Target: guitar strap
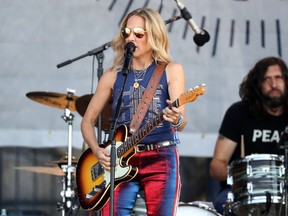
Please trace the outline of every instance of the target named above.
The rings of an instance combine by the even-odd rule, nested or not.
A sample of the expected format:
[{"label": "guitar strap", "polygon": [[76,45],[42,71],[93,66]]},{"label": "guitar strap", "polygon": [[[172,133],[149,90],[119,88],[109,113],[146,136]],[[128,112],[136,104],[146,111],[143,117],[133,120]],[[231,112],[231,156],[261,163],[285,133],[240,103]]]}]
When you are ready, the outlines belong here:
[{"label": "guitar strap", "polygon": [[163,75],[166,65],[157,65],[154,70],[152,75],[150,79],[147,87],[143,95],[137,108],[137,110],[133,117],[129,127],[130,129],[130,131],[129,132],[133,134],[134,133],[139,129],[140,125],[144,118],[149,107],[156,90],[161,78]]}]

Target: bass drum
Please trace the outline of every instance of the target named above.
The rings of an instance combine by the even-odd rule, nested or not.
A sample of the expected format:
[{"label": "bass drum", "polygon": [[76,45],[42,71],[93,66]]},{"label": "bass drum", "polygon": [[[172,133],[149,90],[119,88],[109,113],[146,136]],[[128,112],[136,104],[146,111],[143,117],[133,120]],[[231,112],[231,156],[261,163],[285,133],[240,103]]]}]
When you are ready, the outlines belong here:
[{"label": "bass drum", "polygon": [[180,203],[178,208],[176,216],[195,216],[221,216],[221,214],[217,213],[217,211],[210,205],[206,202],[193,202],[191,203]]},{"label": "bass drum", "polygon": [[137,196],[136,202],[132,212],[131,216],[147,216],[146,210],[145,199],[144,192],[142,191],[141,190]]}]

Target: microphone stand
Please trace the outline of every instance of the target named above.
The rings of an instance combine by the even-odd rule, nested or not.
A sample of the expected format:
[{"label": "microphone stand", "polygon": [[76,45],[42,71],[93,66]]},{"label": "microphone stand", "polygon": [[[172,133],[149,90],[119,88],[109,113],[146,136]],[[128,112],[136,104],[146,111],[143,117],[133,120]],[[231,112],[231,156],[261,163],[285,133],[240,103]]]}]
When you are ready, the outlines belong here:
[{"label": "microphone stand", "polygon": [[[104,55],[103,51],[108,49],[111,45],[111,42],[107,42],[97,48],[94,49],[89,51],[85,54],[83,54],[79,56],[72,59],[67,60],[57,65],[57,68],[60,68],[67,65],[72,63],[73,62],[81,59],[85,57],[93,55],[97,57],[98,63],[98,70],[97,68],[98,74],[98,82],[103,74],[103,65]],[[98,118],[97,132],[98,134],[98,143],[100,143],[102,142],[101,121],[101,113]],[[93,93],[93,78],[92,79],[91,94]],[[93,77],[93,75],[91,76]]]},{"label": "microphone stand", "polygon": [[104,51],[105,50],[106,50],[111,46],[111,42],[108,42],[104,44],[99,47],[89,51],[85,54],[81,55],[77,57],[63,62],[57,65],[57,68],[60,68],[67,65],[72,63],[73,62],[81,59],[88,56],[95,55]]},{"label": "microphone stand", "polygon": [[133,56],[133,54],[136,48],[135,44],[132,42],[130,42],[125,45],[125,55],[124,64],[122,70],[122,74],[124,77],[123,84],[121,88],[120,94],[118,99],[116,109],[113,118],[113,124],[111,124],[111,128],[109,133],[108,142],[110,142],[110,216],[114,216],[114,198],[115,178],[116,156],[116,144],[115,135],[117,123],[117,119],[119,118],[121,105],[128,75]]},{"label": "microphone stand", "polygon": [[108,139],[108,143],[109,141],[111,145],[110,156],[111,160],[110,161],[110,216],[113,216],[114,212],[114,193],[115,181],[114,183],[115,177],[116,157],[116,142],[115,138],[116,124],[116,119],[118,119],[120,112],[121,104],[123,96],[124,89],[126,85],[127,78],[127,74],[123,73],[123,74],[125,78],[122,86],[120,95],[118,99],[116,108],[113,119],[113,123],[110,130]]},{"label": "microphone stand", "polygon": [[[111,153],[110,159],[111,157],[110,164],[110,205],[110,215],[113,216],[114,214],[114,193],[115,181],[114,183],[115,175],[116,157],[116,142],[114,138],[115,137],[116,123],[116,118],[114,118],[114,123],[109,133],[108,142],[110,141],[111,146],[110,155]],[[118,116],[120,109],[121,100],[119,99],[122,99],[124,87],[124,84],[121,91],[121,94],[118,101],[117,108],[115,113],[115,117]],[[125,83],[126,83],[126,77],[124,82]]]}]

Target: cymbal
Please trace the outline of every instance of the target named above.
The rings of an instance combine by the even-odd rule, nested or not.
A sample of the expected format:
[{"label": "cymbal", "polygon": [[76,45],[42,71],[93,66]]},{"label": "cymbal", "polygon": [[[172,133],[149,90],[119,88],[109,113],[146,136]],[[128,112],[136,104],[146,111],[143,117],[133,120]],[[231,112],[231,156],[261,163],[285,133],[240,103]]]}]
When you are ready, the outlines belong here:
[{"label": "cymbal", "polygon": [[28,167],[13,167],[16,169],[20,170],[33,172],[47,174],[59,176],[64,176],[65,174],[60,167],[57,166],[53,167],[30,167],[26,166]]},{"label": "cymbal", "polygon": [[[110,128],[110,122],[109,118],[111,117],[112,113],[112,100],[105,105],[105,106],[101,114],[101,126],[103,130],[109,130]],[[75,104],[77,112],[83,117],[92,98],[93,94],[87,94],[82,96],[77,99]],[[98,125],[98,120],[95,124],[96,128]]]},{"label": "cymbal", "polygon": [[63,109],[67,108],[72,111],[76,111],[75,104],[75,102],[78,98],[78,96],[70,95],[61,93],[49,92],[37,91],[39,92],[30,92],[26,94],[27,97],[37,102],[53,107]]},{"label": "cymbal", "polygon": [[[58,161],[47,162],[46,164],[49,165],[56,165],[60,166],[66,164],[68,164],[68,156],[66,155],[64,156]],[[73,165],[77,165],[78,161],[73,155],[71,159],[71,164]]]}]

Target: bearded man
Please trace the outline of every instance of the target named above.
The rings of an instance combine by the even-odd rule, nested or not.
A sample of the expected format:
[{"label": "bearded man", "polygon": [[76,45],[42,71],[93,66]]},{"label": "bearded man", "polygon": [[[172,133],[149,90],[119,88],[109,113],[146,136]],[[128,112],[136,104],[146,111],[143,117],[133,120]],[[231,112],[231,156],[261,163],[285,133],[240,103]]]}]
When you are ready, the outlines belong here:
[{"label": "bearded man", "polygon": [[[228,193],[231,192],[231,183],[227,186],[227,182],[229,175],[229,167],[233,161],[242,160],[249,154],[255,161],[254,154],[265,155],[284,155],[284,151],[280,141],[284,130],[288,123],[288,100],[287,96],[288,82],[288,71],[287,66],[283,60],[277,57],[267,57],[257,62],[240,84],[239,93],[241,100],[231,105],[226,112],[219,131],[219,135],[217,139],[212,160],[210,166],[210,175],[215,179],[219,181],[221,189],[214,201],[214,206],[218,213],[223,214],[225,204],[227,207],[227,200],[229,201]],[[252,212],[248,204],[258,203],[257,198],[260,193],[264,200],[263,201],[264,210],[258,207],[258,211],[264,211],[268,209],[270,212],[271,202],[273,205],[273,193],[270,191],[259,191],[257,196],[253,196],[257,182],[246,182],[247,178],[244,176],[243,184],[237,193],[244,193],[243,199],[239,201],[248,208],[245,213],[239,212],[234,215],[245,215],[249,213],[253,215],[259,215]],[[249,170],[246,170],[245,164],[241,168],[245,175],[249,175]],[[281,196],[281,185],[271,186],[271,188],[276,187]],[[234,189],[240,186],[234,182]],[[281,199],[274,202],[281,202]],[[276,178],[280,175],[276,173]],[[248,164],[247,169],[251,168]],[[239,203],[234,205],[241,205]]]}]

